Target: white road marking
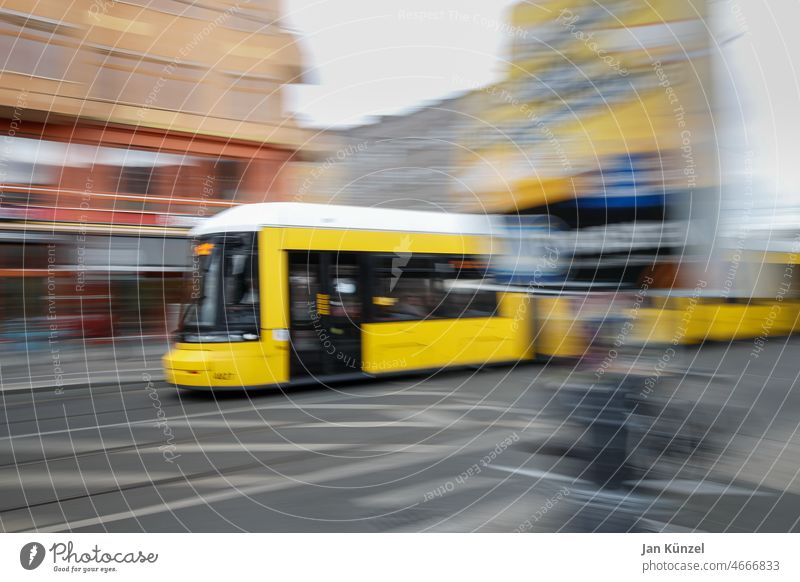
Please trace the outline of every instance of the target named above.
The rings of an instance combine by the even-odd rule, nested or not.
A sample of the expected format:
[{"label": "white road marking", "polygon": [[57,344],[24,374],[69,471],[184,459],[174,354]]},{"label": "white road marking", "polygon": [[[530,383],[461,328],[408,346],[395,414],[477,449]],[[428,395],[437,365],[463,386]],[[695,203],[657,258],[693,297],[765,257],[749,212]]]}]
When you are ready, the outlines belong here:
[{"label": "white road marking", "polygon": [[[281,477],[264,476],[262,483],[251,486],[225,490],[205,495],[197,495],[173,501],[169,501],[134,509],[66,522],[61,522],[38,528],[24,530],[29,532],[48,533],[91,527],[119,521],[181,510],[199,505],[206,505],[240,497],[249,497],[269,492],[287,489],[310,483],[318,484],[343,478],[373,473],[377,474],[383,470],[396,469],[417,464],[424,461],[424,456],[395,456],[378,459],[371,459],[367,462],[356,462],[314,471],[289,479]],[[500,433],[490,433],[473,442],[470,447],[465,447],[460,451],[482,450],[490,443],[494,443],[501,437]],[[454,447],[463,446],[463,441],[453,441],[447,445]],[[9,519],[4,519],[6,530],[10,532]],[[431,453],[430,458],[439,458],[439,454]],[[25,513],[25,518],[30,518],[30,513]]]},{"label": "white road marking", "polygon": [[305,423],[292,425],[286,428],[304,429],[311,428],[324,428],[328,429],[333,428],[441,428],[440,424],[425,422],[416,422],[412,421],[408,422],[396,421],[364,421],[334,422],[321,421],[319,422]]},{"label": "white road marking", "polygon": [[538,479],[544,479],[552,481],[567,482],[576,484],[583,483],[588,483],[584,480],[549,471],[544,471],[533,469],[509,467],[507,466],[493,464],[489,466],[493,469],[510,473]]},{"label": "white road marking", "polygon": [[3,475],[4,488],[20,486],[27,487],[45,487],[52,491],[53,487],[59,488],[64,487],[80,487],[82,491],[87,484],[94,486],[109,486],[116,487],[148,480],[156,481],[176,477],[176,472],[171,472],[142,470],[134,471],[115,471],[81,470],[63,470],[53,471],[52,476],[48,474],[39,472],[23,472],[19,475]]},{"label": "white road marking", "polygon": [[[200,453],[233,452],[247,453],[258,452],[293,452],[297,451],[310,452],[318,452],[352,448],[359,446],[355,444],[315,443],[310,444],[285,442],[277,443],[257,443],[236,442],[232,443],[184,443],[175,445],[174,453]],[[137,449],[140,453],[144,449]]]},{"label": "white road marking", "polygon": [[648,528],[652,531],[660,533],[706,533],[705,530],[695,529],[658,521],[646,518],[639,518],[639,525]]},{"label": "white road marking", "polygon": [[653,489],[662,493],[662,491],[684,495],[696,494],[703,495],[735,495],[758,496],[768,496],[772,494],[758,491],[749,488],[719,483],[709,480],[702,481],[683,479],[675,479],[673,480],[657,480],[627,481],[626,485],[644,489]]},{"label": "white road marking", "polygon": [[[398,488],[376,494],[365,496],[354,501],[355,504],[364,507],[385,508],[393,508],[397,509],[406,508],[425,503],[429,501],[433,502],[439,498],[475,489],[490,489],[498,482],[497,478],[484,476],[480,478],[476,477],[459,484],[452,479],[440,479]],[[447,491],[448,483],[454,486]],[[426,501],[426,496],[431,498]]]},{"label": "white road marking", "polygon": [[[225,410],[216,410],[168,417],[159,421],[163,424],[183,423],[194,419],[248,413],[255,413],[274,410],[296,409],[300,411],[313,408],[337,408],[358,410],[359,409],[387,409],[404,407],[402,404],[390,403],[385,404],[341,403],[336,404],[328,403],[312,403],[300,404],[267,404],[257,407],[252,406],[242,407]],[[131,427],[156,423],[156,419],[151,418],[135,421],[130,421],[80,427],[0,437],[0,442],[18,439],[33,438],[39,438],[44,436],[59,435],[106,429]],[[413,406],[424,409],[425,405],[418,404]],[[270,426],[270,422],[265,420],[265,426]],[[481,406],[476,406],[475,409],[485,409]],[[456,405],[458,409],[462,409],[461,405]]]},{"label": "white road marking", "polygon": [[241,420],[229,419],[186,419],[175,421],[169,424],[174,426],[189,427],[194,429],[201,428],[254,428],[258,427],[269,428],[283,427],[291,424],[290,422],[280,421],[268,421],[265,419]]}]

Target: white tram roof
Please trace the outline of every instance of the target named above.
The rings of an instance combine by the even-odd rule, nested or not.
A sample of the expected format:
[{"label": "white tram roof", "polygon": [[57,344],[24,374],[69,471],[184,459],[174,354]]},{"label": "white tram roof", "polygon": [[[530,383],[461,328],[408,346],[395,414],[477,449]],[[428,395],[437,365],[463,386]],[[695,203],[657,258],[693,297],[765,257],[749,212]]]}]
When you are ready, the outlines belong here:
[{"label": "white tram roof", "polygon": [[216,233],[257,231],[264,227],[288,227],[357,230],[415,232],[446,234],[490,235],[493,231],[490,217],[482,215],[459,214],[363,207],[301,203],[273,202],[241,205],[227,209],[208,219],[191,230],[191,236],[199,236]]}]

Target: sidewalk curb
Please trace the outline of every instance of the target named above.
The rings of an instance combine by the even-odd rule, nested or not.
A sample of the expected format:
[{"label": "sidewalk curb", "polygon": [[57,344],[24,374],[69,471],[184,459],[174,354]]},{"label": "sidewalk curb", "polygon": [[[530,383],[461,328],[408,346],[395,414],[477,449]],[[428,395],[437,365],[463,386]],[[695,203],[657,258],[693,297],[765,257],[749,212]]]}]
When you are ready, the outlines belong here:
[{"label": "sidewalk curb", "polygon": [[87,389],[136,383],[140,384],[147,383],[143,378],[143,374],[148,374],[152,382],[160,382],[164,380],[163,371],[160,367],[152,370],[144,369],[135,375],[120,376],[115,378],[107,377],[91,380],[83,379],[65,382],[57,386],[54,382],[36,382],[23,385],[19,383],[8,386],[0,386],[0,396],[7,394],[34,393],[51,392],[55,394],[57,389],[61,389],[65,392],[71,390]]}]

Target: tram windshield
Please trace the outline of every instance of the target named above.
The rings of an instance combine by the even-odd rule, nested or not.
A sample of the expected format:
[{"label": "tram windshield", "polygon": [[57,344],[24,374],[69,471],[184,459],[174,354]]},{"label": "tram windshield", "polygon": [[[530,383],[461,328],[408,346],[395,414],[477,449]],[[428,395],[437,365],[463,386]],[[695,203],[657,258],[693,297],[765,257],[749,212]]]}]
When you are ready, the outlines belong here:
[{"label": "tram windshield", "polygon": [[189,303],[183,314],[180,332],[180,342],[245,341],[257,339],[259,330],[259,299],[257,233],[225,233],[201,239],[195,243],[189,287]]}]

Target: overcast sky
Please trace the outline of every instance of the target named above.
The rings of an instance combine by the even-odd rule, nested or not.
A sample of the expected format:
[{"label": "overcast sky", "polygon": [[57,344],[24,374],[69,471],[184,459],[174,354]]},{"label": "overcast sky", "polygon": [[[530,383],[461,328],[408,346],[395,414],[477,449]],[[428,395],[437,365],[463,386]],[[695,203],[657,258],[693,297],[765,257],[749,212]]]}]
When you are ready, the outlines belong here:
[{"label": "overcast sky", "polygon": [[795,0],[721,0],[716,6],[720,24],[718,37],[726,39],[735,37],[734,41],[726,44],[717,63],[717,103],[724,112],[720,115],[719,144],[723,156],[731,156],[730,169],[743,168],[744,152],[753,151],[752,160],[756,182],[760,184],[757,190],[764,204],[800,204],[800,64],[800,36],[795,29],[800,17],[800,4]]},{"label": "overcast sky", "polygon": [[305,36],[303,43],[314,84],[290,89],[290,106],[303,119],[320,126],[350,124],[363,121],[369,115],[392,113],[498,78],[500,71],[497,60],[510,34],[502,32],[506,9],[516,2],[510,0],[283,0],[288,24]]},{"label": "overcast sky", "polygon": [[[502,27],[513,0],[283,0],[288,24],[301,33],[313,84],[291,88],[287,105],[306,123],[324,127],[365,122],[371,115],[393,113],[501,78],[503,51],[512,33]],[[765,189],[800,204],[800,61],[800,36],[795,29],[800,19],[800,4],[795,0],[715,0],[714,5],[719,39],[737,38],[726,45],[718,66],[718,102],[725,111],[718,124],[721,151],[735,161],[730,166],[739,168],[743,151],[753,150],[754,179],[768,183]],[[736,83],[731,85],[729,73],[735,75]]]}]

